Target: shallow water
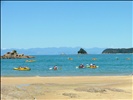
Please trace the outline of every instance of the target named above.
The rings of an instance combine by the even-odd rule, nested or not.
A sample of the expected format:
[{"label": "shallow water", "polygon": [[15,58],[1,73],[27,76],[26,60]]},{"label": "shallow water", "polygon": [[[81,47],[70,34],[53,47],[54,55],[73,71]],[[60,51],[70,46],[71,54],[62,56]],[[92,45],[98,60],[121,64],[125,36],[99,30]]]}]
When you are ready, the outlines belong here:
[{"label": "shallow water", "polygon": [[20,84],[16,86],[17,88],[22,89],[24,87],[26,87],[30,85],[31,84]]},{"label": "shallow water", "polygon": [[[13,76],[11,77],[20,76],[60,76],[98,76],[96,75],[100,76],[121,75],[131,75],[133,70],[133,60],[132,62],[133,57],[132,54],[90,54],[86,55],[35,55],[35,58],[31,60],[37,60],[34,62],[25,62],[26,60],[30,60],[28,59],[1,59],[1,76]],[[84,65],[92,63],[100,67],[96,69],[84,68],[86,69],[76,69],[76,66],[79,66],[82,62]],[[27,66],[31,68],[31,70],[29,71],[21,71],[13,70],[14,67],[18,67],[19,66]],[[60,70],[49,70],[49,68],[54,67],[52,66],[57,65],[59,69]],[[70,60],[68,59],[69,57],[73,59],[74,60]],[[96,58],[96,60],[93,60],[93,58]]]}]

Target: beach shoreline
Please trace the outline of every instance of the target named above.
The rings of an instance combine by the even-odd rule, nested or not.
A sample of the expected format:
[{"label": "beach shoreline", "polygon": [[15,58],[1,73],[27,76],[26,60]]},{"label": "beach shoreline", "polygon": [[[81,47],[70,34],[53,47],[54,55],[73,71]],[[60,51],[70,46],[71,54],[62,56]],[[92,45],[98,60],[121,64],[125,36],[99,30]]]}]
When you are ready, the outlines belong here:
[{"label": "beach shoreline", "polygon": [[131,76],[63,76],[47,77],[42,77],[36,76],[38,77],[1,77],[1,92],[2,100],[13,100],[11,99],[18,100],[34,100],[35,97],[36,99],[37,100],[76,100],[80,99],[81,100],[88,100],[86,99],[93,100],[95,99],[100,100],[117,100],[121,99],[128,100],[132,100],[132,94],[133,96],[132,90],[133,92],[132,85],[133,85],[132,81],[133,77]]}]

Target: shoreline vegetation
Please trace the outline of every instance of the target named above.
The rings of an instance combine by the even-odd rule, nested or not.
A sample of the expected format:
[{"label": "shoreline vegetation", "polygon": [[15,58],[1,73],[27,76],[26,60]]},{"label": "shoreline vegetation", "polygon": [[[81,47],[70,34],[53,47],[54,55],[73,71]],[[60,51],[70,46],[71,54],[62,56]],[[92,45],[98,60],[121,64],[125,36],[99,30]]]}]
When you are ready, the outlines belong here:
[{"label": "shoreline vegetation", "polygon": [[130,54],[131,53],[132,55],[133,51],[133,48],[119,48],[115,49],[113,48],[109,48],[104,50],[103,50],[102,54]]},{"label": "shoreline vegetation", "polygon": [[131,76],[80,76],[72,77],[67,76],[65,77],[1,77],[1,99],[4,100],[12,100],[10,99],[17,100],[79,100],[77,99],[84,100],[109,100],[117,100],[121,99],[126,100],[132,100],[132,94],[133,96],[132,90],[133,92],[132,87],[133,83],[132,82],[133,77]]}]

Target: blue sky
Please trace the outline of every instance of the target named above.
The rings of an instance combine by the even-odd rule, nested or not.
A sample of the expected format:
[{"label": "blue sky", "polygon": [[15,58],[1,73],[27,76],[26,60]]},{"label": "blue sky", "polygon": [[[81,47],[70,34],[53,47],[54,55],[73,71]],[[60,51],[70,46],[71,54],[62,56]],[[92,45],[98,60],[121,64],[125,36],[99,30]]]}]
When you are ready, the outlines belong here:
[{"label": "blue sky", "polygon": [[61,1],[24,1],[2,1],[1,6],[1,48],[34,48],[38,47],[42,48],[51,47],[76,47],[91,48],[95,47],[106,48],[115,48],[132,47],[132,10],[132,1],[124,2],[120,1],[116,2],[110,1],[94,1],[96,2],[88,1],[65,1],[67,2]]}]

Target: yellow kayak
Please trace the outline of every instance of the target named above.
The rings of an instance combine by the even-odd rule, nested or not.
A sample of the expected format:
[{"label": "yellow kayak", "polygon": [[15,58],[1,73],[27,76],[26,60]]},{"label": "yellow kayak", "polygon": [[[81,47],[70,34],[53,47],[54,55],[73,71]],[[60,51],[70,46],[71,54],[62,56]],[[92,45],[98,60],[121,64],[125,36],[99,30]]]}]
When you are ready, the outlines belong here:
[{"label": "yellow kayak", "polygon": [[30,68],[26,67],[20,67],[16,68],[12,68],[15,70],[23,71],[27,71],[32,70]]},{"label": "yellow kayak", "polygon": [[88,67],[94,69],[99,67],[97,66],[93,67]]},{"label": "yellow kayak", "polygon": [[68,58],[68,60],[74,60],[72,58]]},{"label": "yellow kayak", "polygon": [[26,62],[35,62],[35,60],[26,60]]},{"label": "yellow kayak", "polygon": [[86,68],[90,68],[94,69],[100,67],[98,66],[86,66]]}]

